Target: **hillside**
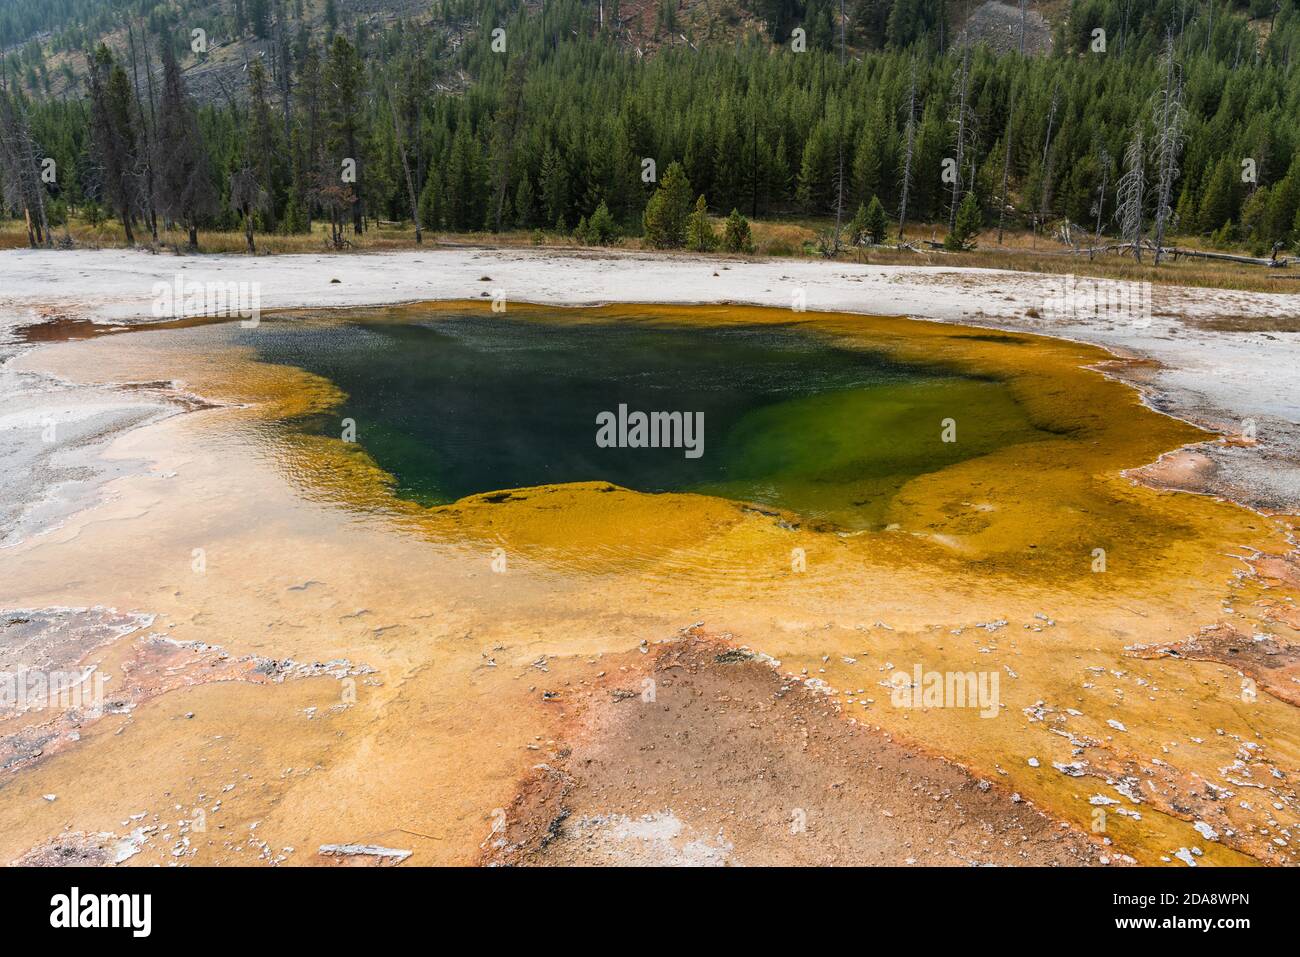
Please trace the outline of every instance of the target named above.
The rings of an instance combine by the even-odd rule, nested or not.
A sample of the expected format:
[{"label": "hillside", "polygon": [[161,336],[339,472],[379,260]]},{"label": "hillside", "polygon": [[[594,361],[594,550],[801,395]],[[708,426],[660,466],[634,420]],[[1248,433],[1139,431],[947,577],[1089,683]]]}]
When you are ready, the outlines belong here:
[{"label": "hillside", "polygon": [[[6,57],[10,80],[35,97],[63,98],[84,95],[85,49],[102,41],[124,58],[129,58],[133,29],[137,39],[166,29],[179,38],[174,46],[191,93],[202,101],[243,94],[241,78],[249,61],[274,57],[281,32],[288,32],[287,41],[301,48],[305,38],[326,39],[338,29],[350,34],[377,35],[407,21],[442,31],[453,49],[479,20],[483,3],[431,3],[426,0],[174,0],[158,3],[147,0],[57,0],[35,6],[27,0],[0,0],[0,49]],[[697,48],[701,44],[731,43],[751,36],[772,36],[769,0],[592,0],[588,3],[596,23],[627,49],[644,56],[665,47]],[[1018,0],[958,0],[947,4],[946,17],[954,30],[968,30],[972,40],[1002,51],[1019,48],[1021,20]],[[855,53],[881,46],[894,0],[851,0],[844,9],[850,23],[847,47]],[[1065,17],[1063,0],[1032,0],[1026,4],[1025,50],[1043,54],[1051,49],[1053,28]],[[833,13],[837,5],[828,0],[820,6],[815,2],[790,6],[787,27],[804,26],[816,41],[821,13]],[[206,53],[192,51],[188,38],[195,29],[204,31]],[[526,0],[524,5],[539,15],[543,5],[539,0]]]},{"label": "hillside", "polygon": [[[180,229],[196,246],[199,231],[243,231],[251,251],[258,233],[310,236],[324,222],[336,248],[383,222],[456,233],[516,231],[606,245],[630,237],[649,245],[683,246],[692,205],[703,215],[798,222],[818,231],[814,252],[829,255],[917,227],[955,251],[967,250],[982,227],[1019,230],[1141,249],[1175,236],[1267,257],[1300,240],[1300,72],[1300,19],[1295,0],[1218,0],[1193,7],[1181,0],[1067,0],[1038,4],[925,0],[846,0],[843,20],[833,0],[660,0],[442,0],[238,0],[173,2],[68,0],[37,12],[0,0],[8,34],[41,27],[44,38],[7,57],[0,178],[8,211],[24,222],[31,243],[49,243],[48,226],[116,221],[128,243]],[[765,253],[800,252],[805,248],[774,238]],[[40,179],[43,158],[59,171],[54,181]],[[715,242],[697,221],[696,243]],[[738,222],[731,241],[750,246]],[[87,56],[95,29],[103,41]]]}]

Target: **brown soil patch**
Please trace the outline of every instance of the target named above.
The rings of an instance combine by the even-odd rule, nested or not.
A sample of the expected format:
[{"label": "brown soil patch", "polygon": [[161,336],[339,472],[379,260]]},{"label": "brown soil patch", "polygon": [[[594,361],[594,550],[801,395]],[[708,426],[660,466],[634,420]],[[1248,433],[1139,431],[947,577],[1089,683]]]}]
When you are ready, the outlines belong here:
[{"label": "brown soil patch", "polygon": [[1186,448],[1161,456],[1157,461],[1125,473],[1132,477],[1137,478],[1154,488],[1199,492],[1209,487],[1218,468],[1215,462],[1203,453],[1191,448]]},{"label": "brown soil patch", "polygon": [[753,656],[710,637],[689,631],[684,637],[646,649],[647,653],[602,658],[602,676],[583,690],[564,694],[565,717],[553,761],[537,765],[486,841],[482,861],[491,865],[690,864],[800,865],[966,865],[973,864],[1078,865],[1122,858],[990,782],[978,780],[960,767],[893,740],[889,735],[841,717],[829,699]]},{"label": "brown soil patch", "polygon": [[1300,317],[1284,315],[1227,314],[1200,318],[1194,317],[1185,317],[1183,322],[1192,327],[1211,331],[1249,333],[1292,332],[1300,332]]},{"label": "brown soil patch", "polygon": [[121,327],[95,322],[89,319],[74,317],[59,313],[44,313],[41,321],[18,328],[17,333],[20,342],[32,344],[71,341],[86,339],[120,330]]}]

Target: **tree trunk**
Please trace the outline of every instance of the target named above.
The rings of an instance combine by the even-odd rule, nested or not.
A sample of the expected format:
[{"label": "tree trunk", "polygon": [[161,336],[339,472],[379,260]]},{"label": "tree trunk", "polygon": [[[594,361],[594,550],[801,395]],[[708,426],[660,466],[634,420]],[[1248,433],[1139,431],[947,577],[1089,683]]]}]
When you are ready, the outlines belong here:
[{"label": "tree trunk", "polygon": [[1004,160],[1001,185],[1001,196],[999,206],[998,231],[998,245],[1002,245],[1005,215],[1007,204],[1009,180],[1009,172],[1011,156],[1011,138],[1012,132],[1011,121],[1015,106],[1015,99],[1014,94],[1010,99],[1008,105],[1008,115],[1004,133]]},{"label": "tree trunk", "polygon": [[422,244],[422,230],[418,208],[418,199],[406,150],[402,140],[397,115],[396,106],[390,97],[390,102],[396,143],[401,159],[404,172],[415,233],[415,240],[417,244]]},{"label": "tree trunk", "polygon": [[955,230],[956,219],[962,191],[962,166],[965,158],[968,80],[969,76],[969,45],[964,48],[959,80],[956,152],[955,161],[955,172],[952,189],[949,218],[949,234]]},{"label": "tree trunk", "polygon": [[907,217],[907,211],[912,175],[912,164],[915,140],[915,62],[914,60],[911,90],[909,94],[908,117],[905,129],[906,141],[901,182],[898,240],[903,241]]}]

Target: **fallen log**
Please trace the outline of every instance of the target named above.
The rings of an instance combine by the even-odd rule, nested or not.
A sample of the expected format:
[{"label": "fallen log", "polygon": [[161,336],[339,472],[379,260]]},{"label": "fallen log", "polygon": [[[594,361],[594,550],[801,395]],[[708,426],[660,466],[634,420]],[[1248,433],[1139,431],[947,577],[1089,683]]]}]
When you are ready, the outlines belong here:
[{"label": "fallen log", "polygon": [[1186,257],[1233,262],[1241,264],[1266,266],[1274,268],[1285,268],[1292,260],[1286,257],[1280,258],[1272,258],[1252,257],[1223,253],[1181,249],[1175,247],[1164,250],[1176,259],[1182,256]]},{"label": "fallen log", "polygon": [[[1177,247],[1162,247],[1161,254],[1176,259],[1183,257],[1231,262],[1248,265],[1260,265],[1272,268],[1284,268],[1293,262],[1300,262],[1300,259],[1286,257],[1274,258],[1252,257],[1226,253],[1195,250]],[[1132,251],[1133,243],[1117,243],[1087,249],[1088,254],[1116,252],[1126,253]],[[1143,251],[1152,253],[1156,251],[1154,244],[1143,240],[1141,247]]]}]

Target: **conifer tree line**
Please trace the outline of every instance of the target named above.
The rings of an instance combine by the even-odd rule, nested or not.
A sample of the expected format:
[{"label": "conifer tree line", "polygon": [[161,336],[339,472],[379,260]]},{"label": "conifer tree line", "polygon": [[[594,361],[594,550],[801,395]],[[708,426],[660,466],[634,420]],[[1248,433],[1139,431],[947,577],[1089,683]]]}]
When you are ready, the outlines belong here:
[{"label": "conifer tree line", "polygon": [[[263,232],[301,233],[323,223],[329,243],[343,245],[381,220],[432,231],[547,230],[598,243],[638,234],[650,245],[751,244],[746,218],[843,219],[848,240],[882,241],[906,226],[931,224],[964,249],[981,226],[1040,227],[1063,220],[1124,240],[1195,234],[1263,249],[1300,240],[1300,7],[1295,0],[1073,0],[1048,56],[995,51],[954,34],[945,3],[929,0],[846,0],[842,59],[838,1],[747,0],[766,32],[735,42],[700,37],[642,56],[614,32],[611,0],[550,0],[541,8],[512,0],[443,0],[429,17],[373,31],[334,12],[322,30],[295,0],[242,1],[228,29],[260,40],[237,85],[200,104],[188,89],[187,74],[203,57],[190,51],[191,23],[164,3],[131,20],[124,49],[87,41],[82,96],[55,99],[31,88],[11,54],[0,65],[0,182],[6,211],[26,221],[33,244],[50,243],[71,212],[93,220],[111,216],[131,242],[154,240],[164,228],[180,229],[193,245],[203,229],[243,231],[250,252]],[[738,218],[709,240],[696,213]],[[8,6],[0,29],[19,30]],[[1246,15],[1272,22],[1262,36]]]}]

